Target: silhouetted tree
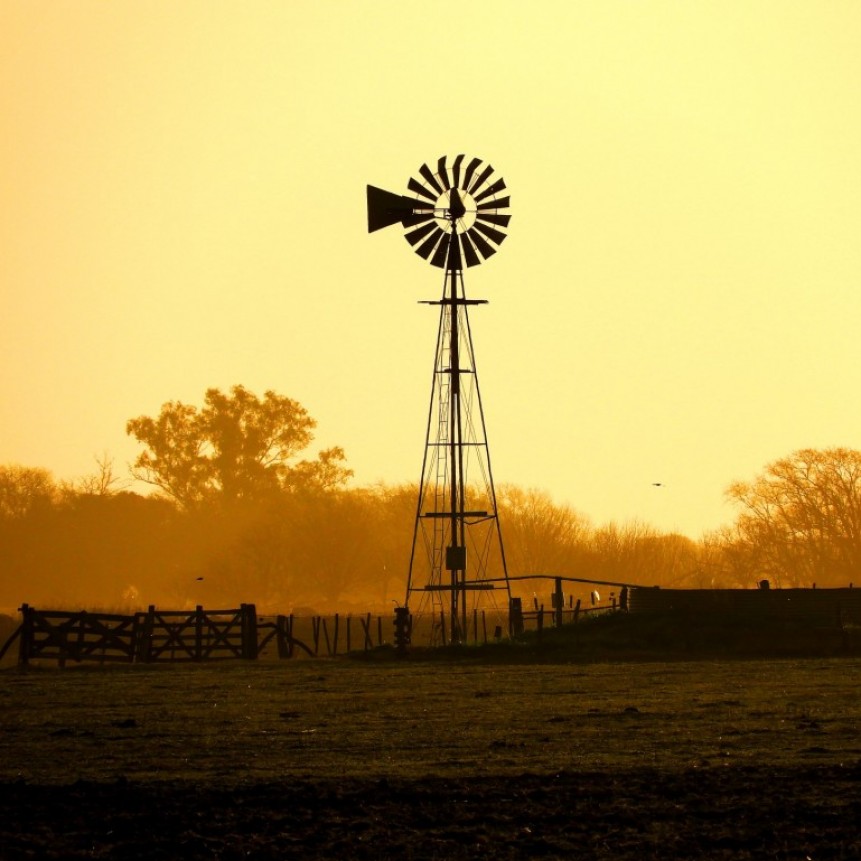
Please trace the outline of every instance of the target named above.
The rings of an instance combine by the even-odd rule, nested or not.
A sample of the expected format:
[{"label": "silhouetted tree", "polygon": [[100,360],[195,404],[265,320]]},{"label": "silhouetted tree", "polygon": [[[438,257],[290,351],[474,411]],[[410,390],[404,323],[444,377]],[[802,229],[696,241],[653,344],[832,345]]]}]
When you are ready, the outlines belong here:
[{"label": "silhouetted tree", "polygon": [[826,450],[802,449],[765,467],[765,471],[751,482],[736,482],[727,489],[727,496],[742,507],[731,546],[737,557],[741,556],[752,581],[768,577],[776,586],[843,584],[861,579],[861,451],[844,448],[831,448]]},{"label": "silhouetted tree", "polygon": [[106,451],[100,456],[95,457],[97,470],[70,483],[64,483],[61,488],[63,494],[73,497],[78,494],[102,496],[111,496],[127,488],[131,483],[131,479],[121,479],[114,470],[114,461]]},{"label": "silhouetted tree", "polygon": [[0,513],[0,607],[14,608],[24,601],[41,606],[114,607],[141,603],[136,596],[147,601],[157,601],[165,594],[164,582],[183,544],[178,533],[179,511],[170,501],[124,492],[105,494],[77,492],[66,486],[61,493],[42,494],[40,503],[14,514]]},{"label": "silhouetted tree", "polygon": [[551,574],[575,576],[587,576],[590,563],[587,547],[591,527],[589,521],[568,506],[555,504],[547,493],[534,489],[525,490],[512,485],[504,485],[498,490],[497,497],[501,527],[506,550],[506,561],[510,574]]},{"label": "silhouetted tree", "polygon": [[680,585],[690,588],[707,589],[729,588],[750,585],[750,575],[746,565],[739,555],[736,541],[737,531],[734,527],[726,526],[706,533],[696,545],[696,557],[694,566]]},{"label": "silhouetted tree", "polygon": [[675,586],[683,585],[694,573],[697,563],[697,544],[690,539],[674,533],[661,533],[650,525],[637,521],[631,521],[621,525],[610,523],[595,530],[589,540],[593,556],[593,570],[600,579],[637,584]]},{"label": "silhouetted tree", "polygon": [[50,508],[58,498],[58,488],[53,478],[48,470],[18,465],[0,466],[0,517],[8,519],[20,519],[37,510]]},{"label": "silhouetted tree", "polygon": [[156,486],[186,509],[208,500],[232,501],[259,498],[276,491],[310,486],[328,488],[342,485],[352,473],[345,467],[343,449],[336,447],[324,450],[313,460],[295,460],[313,439],[312,430],[317,424],[297,401],[267,391],[261,400],[242,386],[234,386],[228,395],[215,388],[206,391],[202,410],[176,401],[164,403],[157,418],[143,416],[127,421],[126,431],[147,447],[136,459],[132,470],[135,478]]}]

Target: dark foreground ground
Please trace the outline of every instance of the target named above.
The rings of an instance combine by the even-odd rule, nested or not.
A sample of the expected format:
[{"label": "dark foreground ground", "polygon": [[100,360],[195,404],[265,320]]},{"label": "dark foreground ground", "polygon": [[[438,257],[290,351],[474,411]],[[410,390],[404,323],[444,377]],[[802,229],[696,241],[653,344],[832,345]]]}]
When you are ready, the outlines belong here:
[{"label": "dark foreground ground", "polygon": [[861,859],[861,658],[518,664],[316,661],[245,664],[15,669],[0,671],[0,861],[8,859],[531,859]]},{"label": "dark foreground ground", "polygon": [[4,819],[0,832],[3,858],[222,859],[516,859],[541,858],[652,859],[686,858],[853,859],[861,857],[859,786],[861,769],[854,766],[783,769],[719,767],[670,773],[644,769],[616,772],[562,772],[550,775],[414,780],[263,782],[226,791],[196,784],[77,783],[64,787],[3,784],[0,790]]}]

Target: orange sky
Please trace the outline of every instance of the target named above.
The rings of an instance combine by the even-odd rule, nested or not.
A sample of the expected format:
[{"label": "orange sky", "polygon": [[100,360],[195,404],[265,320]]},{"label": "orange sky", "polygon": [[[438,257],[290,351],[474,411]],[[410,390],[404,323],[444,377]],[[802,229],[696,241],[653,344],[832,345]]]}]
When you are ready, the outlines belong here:
[{"label": "orange sky", "polygon": [[466,273],[467,292],[491,302],[473,311],[472,324],[496,480],[544,489],[599,522],[636,518],[696,537],[734,515],[721,496],[727,484],[800,447],[861,446],[861,409],[857,397],[861,198],[861,5],[854,2],[472,2],[182,2],[4,2],[0,6],[0,360],[0,462],[47,467],[62,479],[93,471],[93,457],[109,451],[121,469],[138,451],[124,433],[125,421],[175,398],[197,404],[208,386],[273,389],[301,401],[318,421],[318,443],[343,445],[359,484],[418,480],[437,322],[434,310],[416,303],[439,295],[443,274],[413,255],[395,228],[368,237],[364,211],[366,182],[401,193],[421,163],[462,152],[489,160],[504,176],[513,196],[510,238],[491,261]]}]

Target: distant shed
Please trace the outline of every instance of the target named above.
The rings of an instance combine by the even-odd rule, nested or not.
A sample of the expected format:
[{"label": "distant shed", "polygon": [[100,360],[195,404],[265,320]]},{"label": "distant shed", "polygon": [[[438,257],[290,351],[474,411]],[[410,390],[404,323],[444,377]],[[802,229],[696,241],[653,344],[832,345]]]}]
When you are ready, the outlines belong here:
[{"label": "distant shed", "polygon": [[728,617],[741,620],[802,621],[817,625],[831,626],[848,624],[861,625],[861,588],[819,589],[716,589],[708,590],[686,589],[668,589],[653,587],[632,587],[627,601],[631,613],[680,613],[701,617]]}]

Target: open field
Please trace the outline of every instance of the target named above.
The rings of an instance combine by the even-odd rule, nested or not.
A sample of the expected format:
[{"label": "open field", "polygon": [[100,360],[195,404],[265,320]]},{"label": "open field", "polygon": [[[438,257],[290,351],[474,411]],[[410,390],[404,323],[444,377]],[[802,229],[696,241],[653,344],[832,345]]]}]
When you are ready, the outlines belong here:
[{"label": "open field", "polygon": [[183,858],[513,858],[856,858],[861,856],[861,659],[525,665],[457,663],[359,663],[347,660],[96,668],[9,670],[0,672],[0,857]]}]

